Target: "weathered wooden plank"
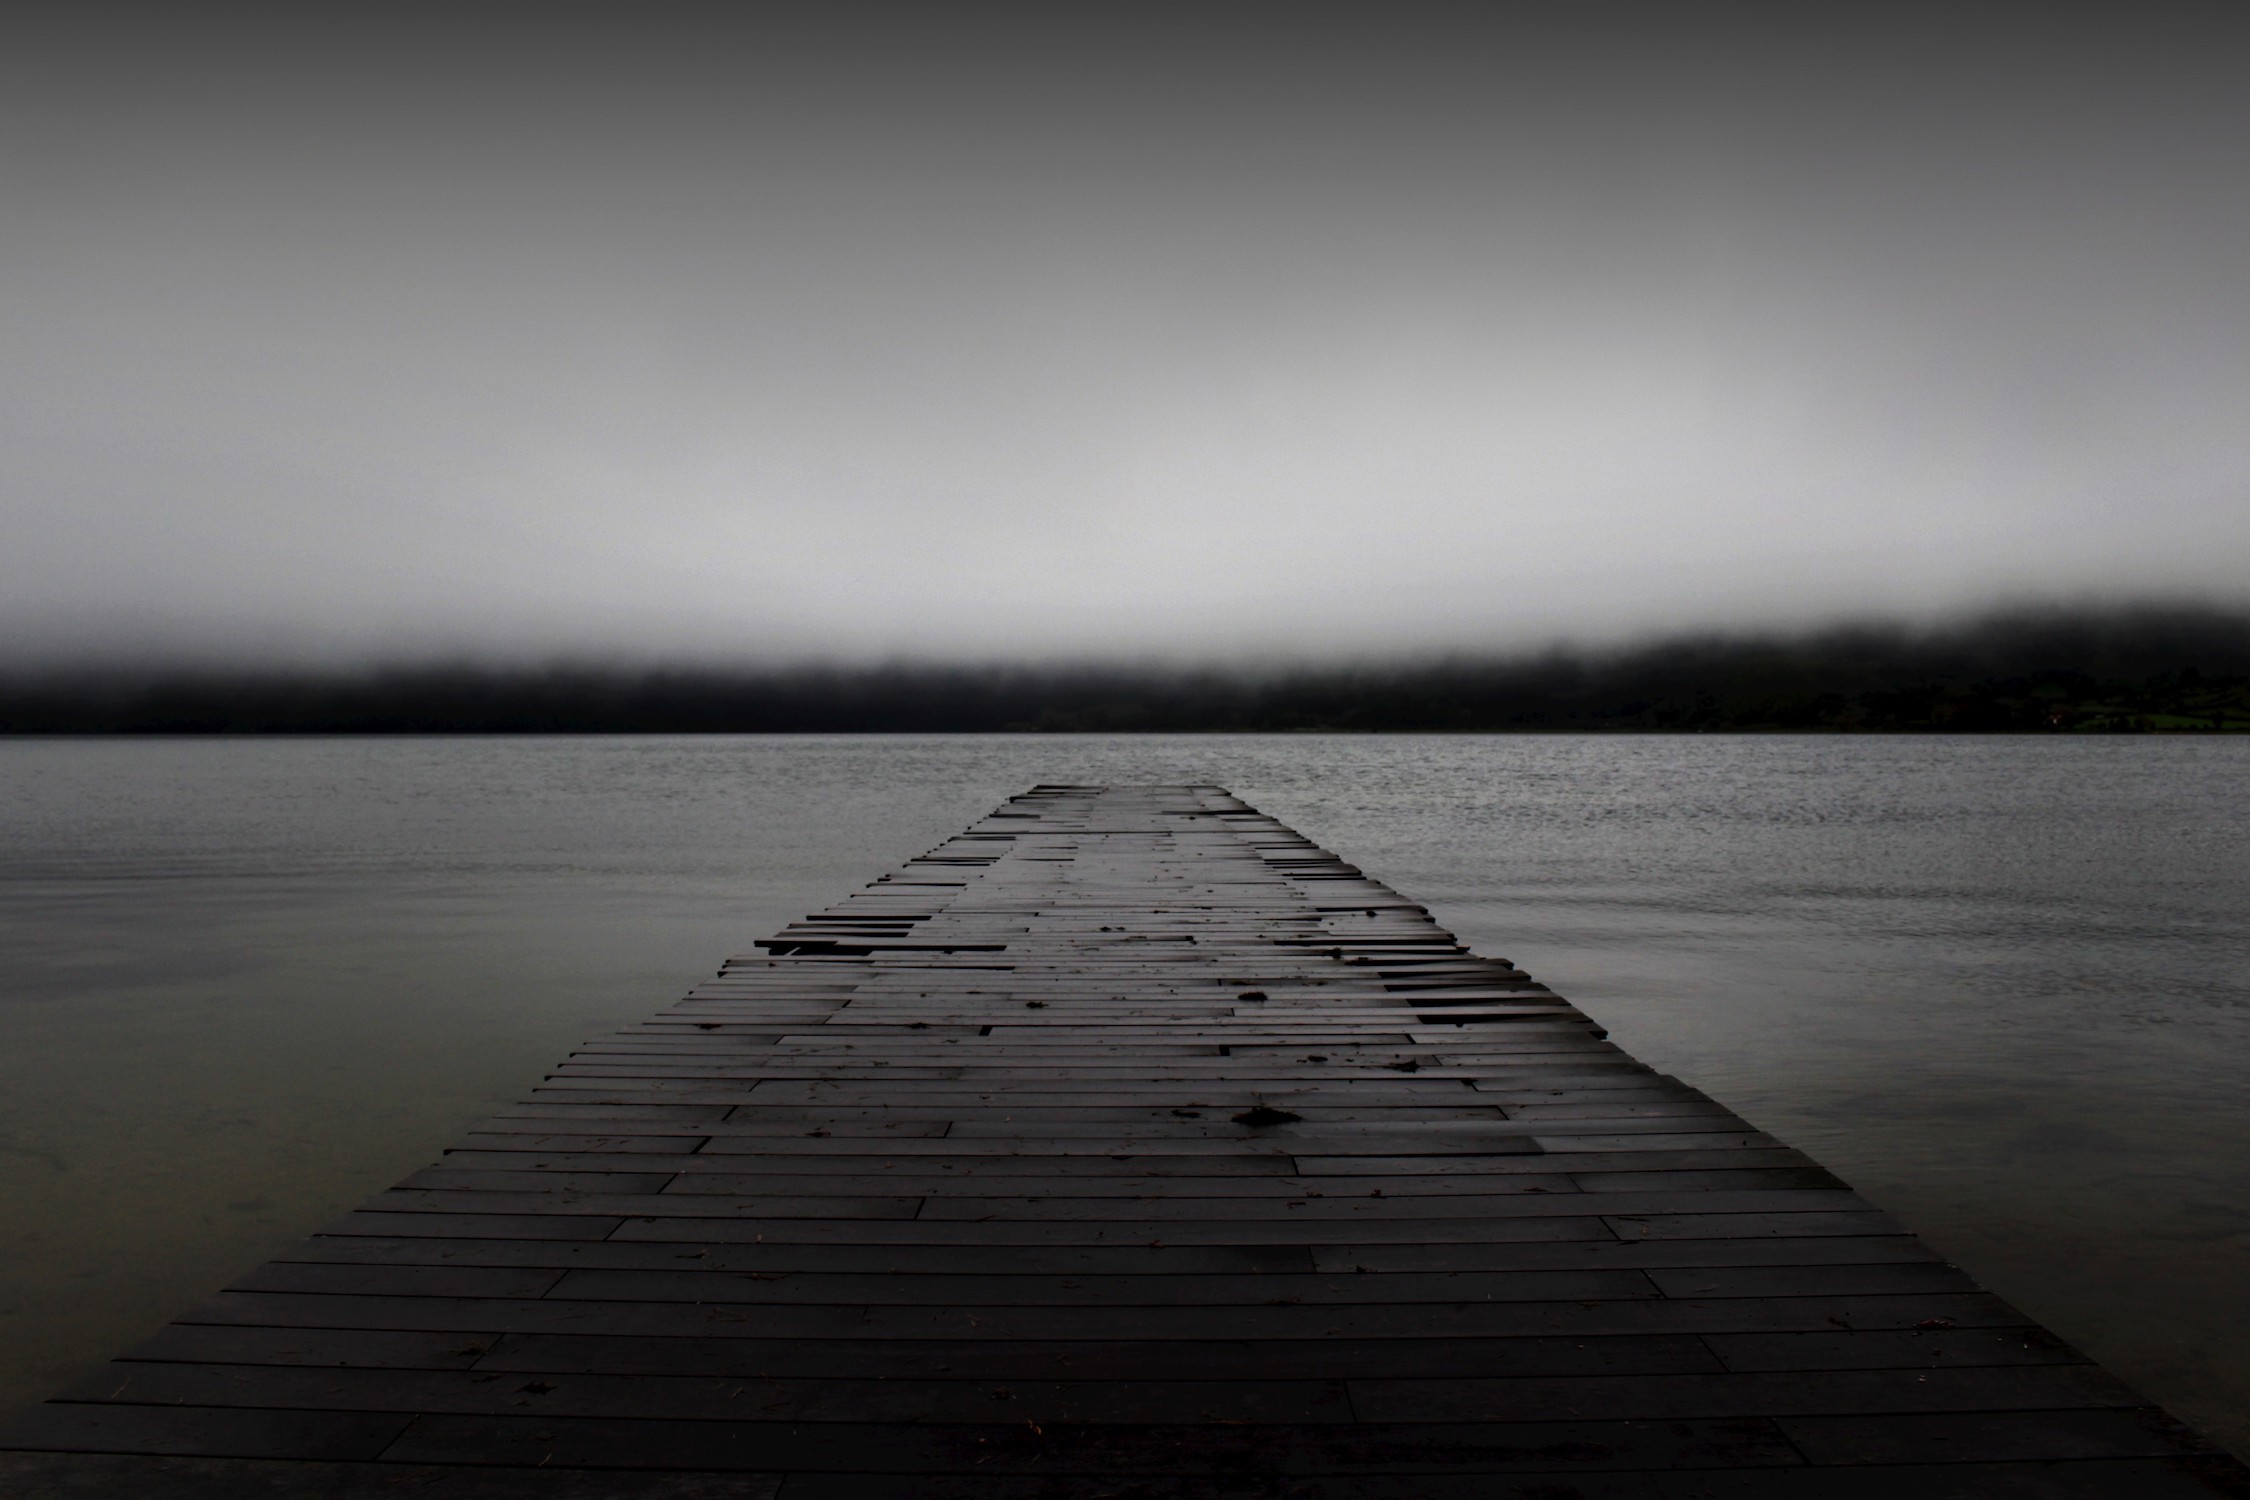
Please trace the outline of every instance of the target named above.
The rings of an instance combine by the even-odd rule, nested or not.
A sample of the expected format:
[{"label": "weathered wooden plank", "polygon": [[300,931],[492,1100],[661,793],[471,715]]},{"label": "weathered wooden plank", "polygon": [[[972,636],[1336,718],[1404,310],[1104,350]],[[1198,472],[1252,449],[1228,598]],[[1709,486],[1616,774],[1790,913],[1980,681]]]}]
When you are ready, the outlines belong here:
[{"label": "weathered wooden plank", "polygon": [[1216,787],[1039,787],[831,908],[809,913],[651,1018],[588,1043],[436,1162],[233,1286],[1,1434],[0,1487],[27,1494],[645,1496],[802,1500],[1261,1495],[1350,1500],[1587,1496],[2196,1495],[2243,1485],[2244,1473],[1941,1258],[1810,1160],[1609,1042],[1600,1027],[1514,965],[1468,953],[1420,907]]}]

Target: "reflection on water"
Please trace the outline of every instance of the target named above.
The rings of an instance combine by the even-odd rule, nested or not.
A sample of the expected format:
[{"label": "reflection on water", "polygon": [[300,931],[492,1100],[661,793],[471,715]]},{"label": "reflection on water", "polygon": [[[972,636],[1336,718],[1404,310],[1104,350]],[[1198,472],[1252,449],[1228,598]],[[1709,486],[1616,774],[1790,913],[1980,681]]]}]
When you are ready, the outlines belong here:
[{"label": "reflection on water", "polygon": [[1218,781],[1424,902],[1476,947],[1516,959],[1607,1023],[1620,1041],[1815,1154],[2002,1292],[2208,1430],[2250,1450],[2250,745],[2214,740],[1384,737],[373,740],[0,742],[0,1409],[37,1398],[338,1211],[416,1167],[582,1037],[654,1010],[728,954],[942,838],[1032,781]]}]

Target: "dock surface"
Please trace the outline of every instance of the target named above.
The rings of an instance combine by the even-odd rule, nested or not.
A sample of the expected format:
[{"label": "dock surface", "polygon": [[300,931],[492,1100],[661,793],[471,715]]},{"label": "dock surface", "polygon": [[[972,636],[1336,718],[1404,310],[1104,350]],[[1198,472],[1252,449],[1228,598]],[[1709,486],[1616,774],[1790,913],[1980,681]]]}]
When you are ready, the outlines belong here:
[{"label": "dock surface", "polygon": [[667,1011],[592,1044],[433,1165],[264,1267],[1,1433],[0,1492],[12,1496],[491,1496],[906,1500],[1228,1496],[1371,1500],[1737,1496],[2200,1496],[2250,1493],[2249,1473],[1978,1285],[1806,1157],[1611,1044],[1599,1026],[1504,960],[1469,954],[1419,906],[1217,787],[1041,787],[739,959]]}]

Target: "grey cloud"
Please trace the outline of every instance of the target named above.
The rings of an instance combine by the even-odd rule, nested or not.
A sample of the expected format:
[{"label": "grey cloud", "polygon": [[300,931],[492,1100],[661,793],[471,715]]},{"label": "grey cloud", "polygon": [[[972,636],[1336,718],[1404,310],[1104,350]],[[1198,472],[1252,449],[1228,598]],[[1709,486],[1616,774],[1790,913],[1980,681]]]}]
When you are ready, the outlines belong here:
[{"label": "grey cloud", "polygon": [[1511,23],[1483,8],[847,8],[780,25],[709,7],[453,6],[360,11],[95,8],[29,23],[6,80],[0,321],[14,355],[0,381],[0,629],[15,656],[679,655],[1356,652],[1952,607],[2038,593],[2239,596],[2249,558],[2250,276],[2250,109],[2229,70],[2244,25],[2216,8],[2064,20],[2057,12],[1816,20],[1799,11],[1587,9],[1568,25]]}]

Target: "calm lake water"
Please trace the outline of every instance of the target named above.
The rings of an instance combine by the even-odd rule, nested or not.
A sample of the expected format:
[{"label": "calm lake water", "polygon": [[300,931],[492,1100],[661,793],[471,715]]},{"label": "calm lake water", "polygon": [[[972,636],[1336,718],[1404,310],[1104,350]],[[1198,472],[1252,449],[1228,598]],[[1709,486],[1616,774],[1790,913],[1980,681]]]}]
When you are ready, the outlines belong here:
[{"label": "calm lake water", "polygon": [[47,741],[0,744],[0,1411],[37,1399],[342,1210],[420,1165],[583,1037],[640,1017],[783,923],[854,889],[1038,780],[1221,783],[1422,902],[1480,951],[1511,957],[1610,1026],[1618,1041],[1814,1154],[1993,1287],[2240,1452],[2250,1445],[2250,742],[2205,740],[1201,736]]}]

